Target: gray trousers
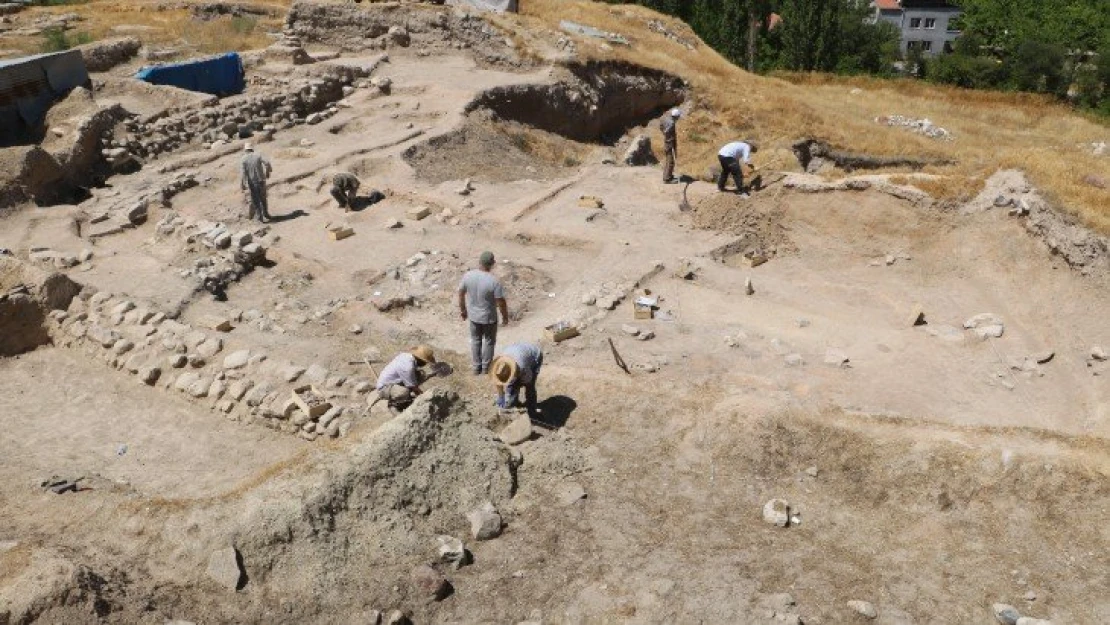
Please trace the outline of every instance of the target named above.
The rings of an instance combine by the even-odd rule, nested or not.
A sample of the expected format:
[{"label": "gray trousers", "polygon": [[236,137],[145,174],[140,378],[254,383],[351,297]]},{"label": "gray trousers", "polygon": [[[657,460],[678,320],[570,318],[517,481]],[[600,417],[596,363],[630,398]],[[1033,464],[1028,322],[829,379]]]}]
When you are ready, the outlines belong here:
[{"label": "gray trousers", "polygon": [[489,371],[489,367],[492,360],[495,348],[497,332],[497,323],[482,324],[471,321],[469,325],[472,361],[472,365],[475,371],[485,373]]},{"label": "gray trousers", "polygon": [[674,176],[675,163],[676,159],[677,145],[676,143],[664,142],[664,154],[665,158],[663,176],[665,181],[671,180]]},{"label": "gray trousers", "polygon": [[248,188],[250,197],[248,219],[254,220],[257,217],[260,221],[271,218],[268,211],[267,190],[266,183],[258,184],[248,183]]}]

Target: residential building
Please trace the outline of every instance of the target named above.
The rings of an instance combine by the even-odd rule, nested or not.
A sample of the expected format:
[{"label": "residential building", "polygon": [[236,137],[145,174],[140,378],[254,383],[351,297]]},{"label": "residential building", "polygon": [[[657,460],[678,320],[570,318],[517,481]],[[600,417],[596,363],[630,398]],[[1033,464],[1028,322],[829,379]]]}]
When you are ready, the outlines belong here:
[{"label": "residential building", "polygon": [[875,11],[874,19],[888,22],[898,28],[901,34],[901,51],[904,56],[918,51],[927,56],[934,56],[951,51],[952,44],[960,34],[953,23],[961,12],[958,7],[945,0],[873,0],[872,5]]}]

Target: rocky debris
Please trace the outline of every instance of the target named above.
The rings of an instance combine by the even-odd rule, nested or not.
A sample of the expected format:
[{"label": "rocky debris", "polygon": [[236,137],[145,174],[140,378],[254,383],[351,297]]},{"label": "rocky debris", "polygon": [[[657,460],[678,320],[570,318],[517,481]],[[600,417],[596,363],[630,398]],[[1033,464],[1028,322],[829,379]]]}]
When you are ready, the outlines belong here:
[{"label": "rocky debris", "polygon": [[625,164],[631,166],[641,166],[652,165],[659,162],[653,152],[650,138],[646,135],[637,135],[631,142],[622,159]]},{"label": "rocky debris", "polygon": [[246,367],[249,361],[251,354],[250,350],[238,350],[226,356],[223,361],[223,369],[236,370]]},{"label": "rocky debris", "polygon": [[1028,232],[1045,243],[1052,253],[1061,257],[1073,268],[1084,274],[1110,271],[1110,238],[1092,231],[1067,211],[1058,210],[1031,185],[1020,170],[1001,170],[987,180],[982,192],[961,209],[969,213],[987,211],[995,207],[1008,208],[1010,216],[1022,219],[1022,224]]},{"label": "rocky debris", "polygon": [[410,573],[410,579],[415,590],[422,596],[434,601],[440,601],[446,598],[451,592],[451,585],[442,574],[430,566],[426,565],[417,565]]},{"label": "rocky debris", "polygon": [[982,340],[990,338],[1000,338],[1004,332],[1004,323],[1000,317],[992,313],[981,313],[970,318],[963,324],[965,329],[972,330],[975,335]]},{"label": "rocky debris", "polygon": [[124,37],[105,39],[76,47],[81,52],[87,71],[92,72],[105,72],[120,64],[125,63],[137,55],[142,45],[138,39],[133,37]]},{"label": "rocky debris", "polygon": [[499,433],[499,438],[508,445],[518,445],[529,440],[533,432],[531,420],[528,415],[524,414],[517,417]]},{"label": "rocky debris", "polygon": [[941,127],[934,125],[928,118],[918,119],[909,118],[901,115],[889,115],[875,118],[876,123],[892,127],[900,127],[915,133],[934,139],[949,141],[953,141],[954,137],[949,131]]},{"label": "rocky debris", "polygon": [[809,173],[818,173],[828,162],[847,171],[853,171],[859,169],[878,169],[892,167],[907,167],[919,169],[929,165],[942,165],[951,162],[945,159],[922,159],[903,157],[890,157],[858,154],[832,148],[827,142],[816,139],[803,139],[792,144],[792,150],[803,170]]},{"label": "rocky debris", "polygon": [[440,535],[436,537],[438,545],[437,550],[440,561],[448,564],[458,569],[465,565],[470,563],[470,554],[466,549],[464,544],[460,539],[447,535]]},{"label": "rocky debris", "polygon": [[1102,362],[1107,360],[1108,358],[1107,352],[1100,346],[1097,345],[1092,347],[1089,353],[1089,360]]},{"label": "rocky debris", "polygon": [[1030,617],[1023,616],[1016,621],[1016,625],[1053,625],[1052,621]]},{"label": "rocky debris", "polygon": [[757,613],[768,621],[778,624],[791,625],[802,625],[802,621],[798,615],[795,599],[788,593],[775,593],[760,597],[757,601]]},{"label": "rocky debris", "polygon": [[775,525],[779,527],[788,527],[791,521],[791,510],[788,502],[781,499],[771,499],[765,503],[762,513],[763,519],[767,523]]},{"label": "rocky debris", "polygon": [[282,34],[281,38],[265,50],[265,57],[277,60],[285,61],[295,65],[304,65],[314,63],[315,59],[304,49],[301,39],[291,30],[285,29]]},{"label": "rocky debris", "polygon": [[874,606],[870,602],[859,600],[851,600],[847,602],[847,607],[851,609],[860,615],[868,619],[874,619],[878,617],[878,613]]},{"label": "rocky debris", "polygon": [[471,535],[473,539],[481,541],[488,540],[498,537],[501,533],[502,529],[502,517],[491,502],[485,502],[482,506],[468,514],[467,517],[471,525]]},{"label": "rocky debris", "polygon": [[411,625],[411,620],[402,610],[393,610],[386,614],[382,622],[382,625]]},{"label": "rocky debris", "polygon": [[213,552],[210,556],[206,572],[207,576],[221,586],[229,590],[240,590],[246,583],[246,574],[242,567],[242,558],[236,547],[227,547]]}]

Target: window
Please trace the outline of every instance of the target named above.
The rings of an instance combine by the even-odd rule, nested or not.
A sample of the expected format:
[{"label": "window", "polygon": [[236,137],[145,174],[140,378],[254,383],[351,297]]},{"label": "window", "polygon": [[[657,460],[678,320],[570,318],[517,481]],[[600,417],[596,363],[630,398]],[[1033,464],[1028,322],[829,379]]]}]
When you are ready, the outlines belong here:
[{"label": "window", "polygon": [[919,41],[908,41],[907,44],[907,50],[912,51],[917,49]]},{"label": "window", "polygon": [[954,51],[953,45],[951,41],[945,41],[943,47],[944,54],[945,53],[950,53]]},{"label": "window", "polygon": [[935,29],[936,25],[936,18],[925,18],[925,29]]},{"label": "window", "polygon": [[932,41],[923,41],[922,44],[922,49],[925,51],[931,51],[932,47]]},{"label": "window", "polygon": [[915,29],[917,29],[921,27],[921,18],[911,18],[910,23],[910,28]]}]

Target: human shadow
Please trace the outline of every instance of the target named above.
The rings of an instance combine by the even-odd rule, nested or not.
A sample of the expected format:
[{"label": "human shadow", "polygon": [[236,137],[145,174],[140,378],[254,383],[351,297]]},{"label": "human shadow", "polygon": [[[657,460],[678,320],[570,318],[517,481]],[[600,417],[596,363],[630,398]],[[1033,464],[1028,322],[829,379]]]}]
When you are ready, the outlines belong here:
[{"label": "human shadow", "polygon": [[532,418],[537,422],[545,424],[557,429],[564,427],[571,415],[577,407],[577,402],[571,398],[563,395],[555,395],[547,398],[536,405],[539,410],[539,415]]},{"label": "human shadow", "polygon": [[363,210],[385,199],[385,195],[377,190],[373,190],[371,193],[364,197],[356,197],[351,202],[351,211],[358,212]]},{"label": "human shadow", "polygon": [[308,215],[308,213],[301,209],[297,209],[291,212],[281,215],[271,215],[269,219],[269,223],[278,223],[291,220]]}]

